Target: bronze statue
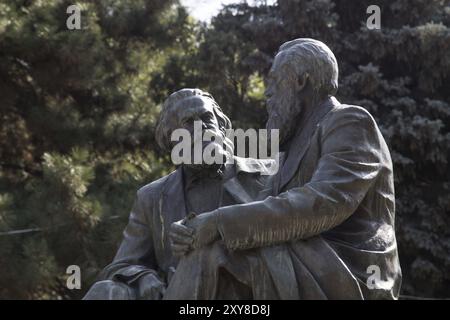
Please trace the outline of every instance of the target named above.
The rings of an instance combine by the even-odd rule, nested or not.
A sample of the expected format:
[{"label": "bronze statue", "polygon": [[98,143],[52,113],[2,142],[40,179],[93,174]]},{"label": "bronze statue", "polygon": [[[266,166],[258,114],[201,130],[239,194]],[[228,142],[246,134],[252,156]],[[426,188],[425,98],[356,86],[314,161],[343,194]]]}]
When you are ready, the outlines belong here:
[{"label": "bronze statue", "polygon": [[[221,273],[216,270],[226,270],[252,291],[253,299],[396,299],[399,293],[401,278],[394,227],[395,205],[392,161],[388,148],[373,117],[364,108],[339,103],[333,96],[338,88],[338,64],[331,50],[322,42],[311,39],[297,39],[283,44],[276,55],[268,77],[266,93],[269,116],[267,129],[279,129],[283,159],[278,174],[270,181],[272,194],[264,199],[243,204],[227,206],[203,213],[184,223],[173,223],[173,231],[178,237],[174,240],[178,248],[184,246],[187,253],[184,264],[178,267],[165,299],[215,299],[218,291],[209,288],[221,282]],[[234,253],[229,261],[217,262],[217,243],[224,244],[228,252]],[[379,279],[374,278],[370,270],[379,270]],[[211,262],[194,267],[199,260]],[[200,267],[204,269],[194,281]],[[186,280],[181,287],[181,278]]]},{"label": "bronze statue", "polygon": [[[280,169],[274,176],[263,176],[267,166],[263,160],[239,159],[235,164],[180,166],[175,172],[140,189],[122,244],[113,263],[104,270],[103,281],[95,284],[86,298],[99,298],[191,299],[397,299],[402,279],[394,229],[395,205],[392,162],[388,148],[373,117],[364,108],[339,103],[334,96],[338,88],[338,64],[331,50],[322,42],[311,39],[297,39],[283,44],[278,51],[268,76],[266,94],[269,117],[267,129],[280,129]],[[169,133],[178,126],[191,125],[186,114],[194,114],[205,123],[205,129],[217,134],[232,125],[211,97],[198,90],[183,90],[170,96],[163,109],[157,137],[163,146],[170,148]],[[247,161],[256,162],[257,166],[248,166]],[[198,115],[210,112],[207,118]]]},{"label": "bronze statue", "polygon": [[[160,146],[167,151],[171,150],[175,143],[171,141],[171,133],[176,129],[183,128],[192,131],[194,121],[201,121],[203,130],[220,139],[204,144],[203,148],[215,143],[217,148],[225,157],[233,158],[233,162],[225,160],[223,164],[217,163],[208,164],[188,162],[179,166],[174,172],[141,188],[137,193],[137,197],[124,233],[124,238],[112,263],[105,268],[99,278],[83,299],[161,299],[180,258],[184,253],[184,248],[178,249],[176,242],[171,244],[169,231],[173,222],[186,218],[188,212],[201,212],[213,210],[219,207],[249,201],[265,188],[266,172],[271,160],[259,160],[234,157],[219,141],[224,141],[226,146],[233,144],[225,138],[225,130],[231,129],[231,123],[211,95],[198,89],[182,89],[172,94],[164,103],[156,131],[156,137]],[[175,224],[175,232],[171,236],[177,240],[177,232],[183,233],[184,229],[177,229]],[[249,298],[242,295],[238,298]]]}]

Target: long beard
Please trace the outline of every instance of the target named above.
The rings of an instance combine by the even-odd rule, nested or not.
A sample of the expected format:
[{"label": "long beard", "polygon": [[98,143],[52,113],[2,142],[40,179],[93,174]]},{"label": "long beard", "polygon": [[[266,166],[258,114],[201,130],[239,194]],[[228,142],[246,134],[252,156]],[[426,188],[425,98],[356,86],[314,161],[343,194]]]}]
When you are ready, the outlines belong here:
[{"label": "long beard", "polygon": [[271,113],[269,114],[269,118],[266,125],[267,130],[275,129],[279,129],[279,144],[282,145],[290,139],[295,132],[297,128],[298,124],[298,119],[302,109],[301,105],[297,102],[293,94],[287,94],[282,96],[279,101],[275,102],[271,109]]}]

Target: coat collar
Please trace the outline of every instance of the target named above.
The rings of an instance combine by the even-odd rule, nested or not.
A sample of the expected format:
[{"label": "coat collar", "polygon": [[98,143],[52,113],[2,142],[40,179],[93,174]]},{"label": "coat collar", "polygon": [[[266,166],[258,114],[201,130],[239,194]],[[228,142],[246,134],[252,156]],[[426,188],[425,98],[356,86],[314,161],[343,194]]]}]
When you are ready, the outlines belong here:
[{"label": "coat collar", "polygon": [[[244,158],[233,156],[232,161],[226,163],[224,172],[223,181],[224,187],[237,203],[246,203],[254,200],[248,193],[239,181],[239,175],[243,173],[259,175],[266,175],[270,174],[271,166],[274,165],[274,160],[268,159],[258,159]],[[164,216],[170,215],[175,221],[183,219],[187,214],[187,209],[185,200],[183,170],[179,166],[175,171],[168,175],[164,185],[162,203],[159,204]]]}]

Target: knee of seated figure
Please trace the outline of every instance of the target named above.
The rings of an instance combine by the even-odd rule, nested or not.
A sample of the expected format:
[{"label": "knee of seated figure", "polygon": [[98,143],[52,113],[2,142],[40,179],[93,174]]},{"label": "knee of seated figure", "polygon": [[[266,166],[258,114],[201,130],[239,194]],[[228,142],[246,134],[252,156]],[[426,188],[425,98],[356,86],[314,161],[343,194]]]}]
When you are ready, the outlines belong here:
[{"label": "knee of seated figure", "polygon": [[109,280],[104,280],[95,283],[90,289],[84,297],[83,300],[131,300],[136,299],[136,297],[133,289],[127,285],[123,283],[115,281]]}]

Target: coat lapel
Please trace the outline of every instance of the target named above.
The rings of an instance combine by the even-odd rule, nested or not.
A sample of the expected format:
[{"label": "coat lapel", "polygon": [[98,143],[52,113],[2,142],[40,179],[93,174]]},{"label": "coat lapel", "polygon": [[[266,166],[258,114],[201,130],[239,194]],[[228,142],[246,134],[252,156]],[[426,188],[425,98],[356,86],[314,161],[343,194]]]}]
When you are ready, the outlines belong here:
[{"label": "coat lapel", "polygon": [[170,219],[172,221],[167,221],[169,225],[173,222],[183,219],[186,215],[186,206],[184,194],[184,187],[182,169],[180,166],[166,181],[165,186],[163,193],[162,203],[160,205],[160,216],[166,219]]},{"label": "coat lapel", "polygon": [[[268,179],[270,178],[276,161],[272,159],[263,159],[245,158],[233,156],[234,165],[227,163],[224,179],[225,180],[223,184],[224,188],[233,198],[238,204],[251,202],[260,199],[262,193],[269,195],[272,193],[272,186],[267,183]],[[248,185],[248,182],[243,184],[240,180],[240,172],[256,176],[253,184]],[[261,185],[256,181],[259,176]]]},{"label": "coat lapel", "polygon": [[340,103],[333,97],[331,97],[316,109],[307,122],[302,124],[302,128],[298,131],[289,148],[289,152],[281,170],[280,180],[276,190],[278,194],[289,182],[295,175],[297,173],[299,165],[310,145],[312,136],[317,128],[319,123],[330,110]]},{"label": "coat lapel", "polygon": [[253,200],[251,197],[244,188],[239,181],[237,177],[234,177],[224,182],[223,186],[238,204],[252,202]]}]

